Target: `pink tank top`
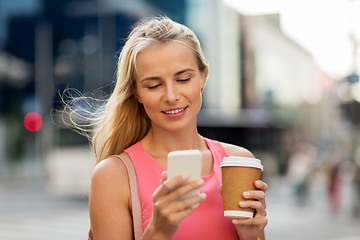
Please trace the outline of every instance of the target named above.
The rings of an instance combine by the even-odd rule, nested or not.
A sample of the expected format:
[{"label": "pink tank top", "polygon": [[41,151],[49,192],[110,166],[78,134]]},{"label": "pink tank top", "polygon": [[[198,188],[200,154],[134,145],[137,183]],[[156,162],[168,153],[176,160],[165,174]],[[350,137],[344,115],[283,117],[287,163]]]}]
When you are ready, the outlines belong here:
[{"label": "pink tank top", "polygon": [[[228,156],[225,150],[219,142],[204,138],[213,156],[213,169],[211,175],[202,177],[205,183],[200,191],[206,193],[207,198],[204,202],[200,203],[199,207],[194,209],[193,213],[182,221],[177,232],[172,239],[178,240],[191,239],[203,239],[212,240],[225,239],[229,240],[238,238],[235,228],[230,219],[223,216],[222,201],[222,197],[218,191],[218,187],[221,183],[221,175],[220,164],[224,156]],[[152,216],[153,204],[152,194],[160,184],[161,174],[165,169],[154,159],[146,152],[139,142],[125,150],[129,155],[133,162],[137,176],[138,181],[142,215],[143,228],[145,230]]]}]

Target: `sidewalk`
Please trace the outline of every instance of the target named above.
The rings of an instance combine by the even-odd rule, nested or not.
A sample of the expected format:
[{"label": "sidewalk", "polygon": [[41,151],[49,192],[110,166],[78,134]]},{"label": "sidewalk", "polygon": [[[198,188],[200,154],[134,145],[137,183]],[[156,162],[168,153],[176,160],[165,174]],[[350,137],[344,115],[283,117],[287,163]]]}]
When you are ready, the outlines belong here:
[{"label": "sidewalk", "polygon": [[15,183],[1,182],[0,187],[0,239],[3,240],[65,240],[74,240],[87,239],[87,233],[89,226],[88,207],[88,201],[86,197],[67,197],[55,195],[48,192],[42,182],[33,182],[19,182]]},{"label": "sidewalk", "polygon": [[[266,229],[266,235],[268,240],[287,240],[285,239],[297,240],[360,240],[360,219],[352,217],[349,207],[345,207],[336,213],[329,211],[325,191],[314,191],[308,196],[308,200],[306,204],[302,206],[297,204],[288,181],[285,179],[276,178],[269,182],[269,189],[267,193],[267,207],[269,223]],[[346,195],[350,192],[344,192]]]}]

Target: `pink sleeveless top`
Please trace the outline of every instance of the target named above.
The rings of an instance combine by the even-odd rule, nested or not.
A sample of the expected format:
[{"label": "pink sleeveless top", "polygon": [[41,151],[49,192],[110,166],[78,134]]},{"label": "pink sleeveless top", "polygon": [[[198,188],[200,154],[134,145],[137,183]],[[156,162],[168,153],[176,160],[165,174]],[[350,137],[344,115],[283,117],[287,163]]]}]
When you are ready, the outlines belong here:
[{"label": "pink sleeveless top", "polygon": [[[205,183],[199,191],[206,193],[207,197],[205,201],[200,203],[199,207],[194,209],[193,213],[182,221],[176,233],[172,239],[178,240],[191,239],[202,239],[213,240],[224,239],[229,240],[238,238],[235,228],[230,219],[223,216],[222,201],[222,197],[218,191],[218,187],[221,183],[221,175],[220,164],[224,156],[228,156],[225,150],[219,142],[204,138],[213,156],[213,169],[211,175],[202,177]],[[147,226],[152,216],[153,204],[152,194],[160,184],[161,174],[165,169],[154,159],[146,152],[139,142],[125,150],[129,155],[133,162],[138,180],[143,226],[143,231]]]}]

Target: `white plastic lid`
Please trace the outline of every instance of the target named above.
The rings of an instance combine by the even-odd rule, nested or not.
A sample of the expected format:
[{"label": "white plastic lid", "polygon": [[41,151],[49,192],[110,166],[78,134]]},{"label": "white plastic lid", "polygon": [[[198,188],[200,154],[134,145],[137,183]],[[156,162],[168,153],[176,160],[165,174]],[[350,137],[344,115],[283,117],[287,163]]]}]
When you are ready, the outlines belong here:
[{"label": "white plastic lid", "polygon": [[223,161],[220,165],[220,167],[236,166],[249,167],[257,168],[261,169],[262,172],[263,170],[263,165],[261,164],[261,160],[255,158],[247,157],[230,156],[228,157],[224,157]]}]

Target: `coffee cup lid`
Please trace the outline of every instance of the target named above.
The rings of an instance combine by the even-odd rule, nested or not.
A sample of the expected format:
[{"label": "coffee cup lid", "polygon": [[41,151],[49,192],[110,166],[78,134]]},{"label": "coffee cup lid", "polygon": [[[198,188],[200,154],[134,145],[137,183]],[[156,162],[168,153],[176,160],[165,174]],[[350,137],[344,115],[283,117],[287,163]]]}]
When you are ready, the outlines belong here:
[{"label": "coffee cup lid", "polygon": [[228,157],[224,157],[223,161],[220,165],[220,167],[237,166],[250,167],[262,169],[260,170],[263,171],[263,165],[261,164],[261,160],[255,158],[247,157],[230,156]]}]

